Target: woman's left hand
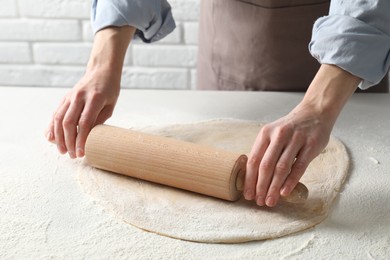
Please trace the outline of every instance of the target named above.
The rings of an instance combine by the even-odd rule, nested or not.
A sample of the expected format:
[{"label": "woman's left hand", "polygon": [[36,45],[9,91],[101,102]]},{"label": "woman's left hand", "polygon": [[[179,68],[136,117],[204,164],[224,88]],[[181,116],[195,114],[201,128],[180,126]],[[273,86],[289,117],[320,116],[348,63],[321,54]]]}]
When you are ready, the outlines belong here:
[{"label": "woman's left hand", "polygon": [[277,204],[280,196],[288,196],[301,178],[309,164],[326,146],[329,140],[332,129],[340,112],[350,96],[354,93],[361,79],[334,65],[323,64],[315,77],[303,99],[289,114],[276,121],[264,126],[259,133],[248,158],[244,189],[244,197],[248,200],[255,200],[259,206],[265,205],[272,207]]},{"label": "woman's left hand", "polygon": [[294,188],[304,173],[309,164],[327,145],[332,127],[333,126],[312,108],[308,106],[298,106],[294,110],[284,117],[263,127],[258,135],[250,153],[248,160],[245,181],[244,197],[248,200],[255,200],[259,206],[265,205],[272,207],[276,205],[281,196],[287,196]]}]

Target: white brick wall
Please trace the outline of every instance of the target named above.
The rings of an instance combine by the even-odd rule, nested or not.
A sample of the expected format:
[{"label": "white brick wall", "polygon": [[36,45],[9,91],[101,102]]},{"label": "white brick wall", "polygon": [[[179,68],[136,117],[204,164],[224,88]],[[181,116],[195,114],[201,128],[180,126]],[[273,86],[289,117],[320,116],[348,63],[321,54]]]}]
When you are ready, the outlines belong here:
[{"label": "white brick wall", "polygon": [[[0,0],[0,85],[19,86],[72,87],[79,79],[83,75],[92,45],[93,36],[89,20],[91,0]],[[151,44],[145,44],[141,42],[133,42],[129,47],[125,62],[122,80],[122,88],[187,89],[196,88],[196,62],[199,10],[199,0],[170,0],[177,25],[176,30],[160,42]]]}]

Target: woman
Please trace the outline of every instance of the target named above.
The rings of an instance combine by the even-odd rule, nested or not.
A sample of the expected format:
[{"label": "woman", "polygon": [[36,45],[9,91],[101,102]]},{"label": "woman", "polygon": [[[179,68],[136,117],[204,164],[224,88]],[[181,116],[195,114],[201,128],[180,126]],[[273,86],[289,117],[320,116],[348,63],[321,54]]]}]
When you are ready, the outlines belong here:
[{"label": "woman", "polygon": [[[246,199],[255,200],[258,205],[275,206],[281,196],[287,196],[295,186],[309,164],[326,146],[333,126],[344,105],[357,88],[366,89],[378,83],[388,72],[390,64],[390,0],[363,0],[349,1],[335,0],[331,2],[328,16],[316,18],[326,14],[329,2],[325,0],[208,0],[202,2],[198,67],[198,89],[280,90],[307,90],[303,99],[288,115],[266,125],[260,132],[252,148],[247,165],[244,193]],[[55,113],[46,134],[48,140],[57,144],[58,150],[62,153],[68,152],[71,158],[82,157],[87,136],[92,127],[105,121],[111,116],[119,94],[121,74],[125,52],[132,38],[137,37],[146,42],[157,41],[172,31],[175,25],[168,2],[164,0],[94,0],[92,12],[92,24],[96,34],[91,55],[85,75],[64,98]],[[311,25],[316,20],[309,46],[310,52],[322,65],[317,65],[305,51]]]}]

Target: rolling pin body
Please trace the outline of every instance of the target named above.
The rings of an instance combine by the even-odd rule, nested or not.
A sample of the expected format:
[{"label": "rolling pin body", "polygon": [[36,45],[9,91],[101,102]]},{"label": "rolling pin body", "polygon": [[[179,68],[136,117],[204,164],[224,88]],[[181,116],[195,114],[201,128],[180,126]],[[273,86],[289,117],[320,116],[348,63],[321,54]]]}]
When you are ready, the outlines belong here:
[{"label": "rolling pin body", "polygon": [[[243,154],[231,152],[211,147],[187,142],[165,137],[147,134],[131,130],[105,125],[98,125],[93,128],[87,139],[85,150],[87,164],[94,167],[129,176],[190,191],[230,201],[236,201],[241,196],[246,168],[247,156]],[[300,204],[306,201],[308,194],[307,188],[303,184],[299,183],[289,196],[281,199],[290,203]]]},{"label": "rolling pin body", "polygon": [[92,129],[87,139],[85,152],[87,163],[94,167],[137,178],[211,196],[231,201],[237,200],[241,193],[236,186],[236,180],[239,172],[244,174],[246,166],[247,157],[244,155],[173,139],[105,125],[98,125]]}]

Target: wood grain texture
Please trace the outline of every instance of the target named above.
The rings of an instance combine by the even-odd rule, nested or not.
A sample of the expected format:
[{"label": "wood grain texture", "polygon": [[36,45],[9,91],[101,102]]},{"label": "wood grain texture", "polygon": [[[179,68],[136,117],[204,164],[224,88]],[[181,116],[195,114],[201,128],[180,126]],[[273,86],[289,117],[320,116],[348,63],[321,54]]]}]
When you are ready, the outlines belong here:
[{"label": "wood grain texture", "polygon": [[[242,154],[174,139],[106,125],[98,125],[90,132],[86,144],[86,162],[91,166],[116,173],[190,191],[230,201],[236,201],[241,196],[246,168],[247,156]],[[303,203],[307,197],[307,188],[301,183],[293,192],[291,196],[282,199],[292,203]]]},{"label": "wood grain texture", "polygon": [[86,145],[86,157],[87,163],[94,167],[157,183],[162,184],[227,200],[234,201],[238,199],[241,192],[236,189],[236,178],[239,171],[245,171],[247,157],[244,155],[173,139],[105,125],[99,125],[92,130],[88,137]]}]

